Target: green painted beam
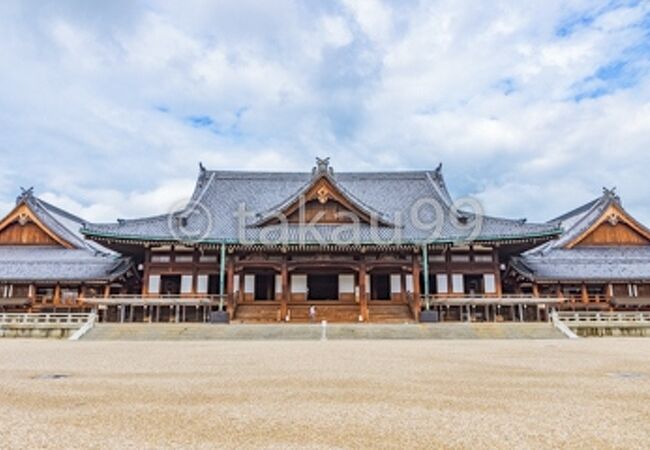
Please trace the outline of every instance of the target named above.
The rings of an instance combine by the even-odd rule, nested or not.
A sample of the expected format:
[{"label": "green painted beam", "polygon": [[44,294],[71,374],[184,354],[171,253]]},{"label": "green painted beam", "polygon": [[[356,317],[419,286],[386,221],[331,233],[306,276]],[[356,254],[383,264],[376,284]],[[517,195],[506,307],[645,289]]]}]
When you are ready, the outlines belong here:
[{"label": "green painted beam", "polygon": [[429,268],[428,251],[428,247],[426,243],[422,247],[422,261],[423,269],[422,269],[424,284],[424,292],[426,309],[429,310],[430,307],[429,304],[430,287],[429,282]]},{"label": "green painted beam", "polygon": [[220,298],[219,307],[219,311],[223,311],[224,300],[225,288],[225,274],[226,252],[226,244],[222,242],[220,249],[219,279],[219,288]]}]

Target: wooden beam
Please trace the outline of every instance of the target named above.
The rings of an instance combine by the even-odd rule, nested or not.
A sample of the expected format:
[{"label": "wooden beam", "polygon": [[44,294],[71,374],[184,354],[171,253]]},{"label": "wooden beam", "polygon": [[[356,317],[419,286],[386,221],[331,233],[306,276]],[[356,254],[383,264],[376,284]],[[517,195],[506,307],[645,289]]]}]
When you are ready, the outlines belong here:
[{"label": "wooden beam", "polygon": [[418,300],[421,294],[420,285],[420,268],[418,260],[418,256],[417,253],[413,253],[412,258],[412,268],[413,286],[413,290],[414,300]]}]

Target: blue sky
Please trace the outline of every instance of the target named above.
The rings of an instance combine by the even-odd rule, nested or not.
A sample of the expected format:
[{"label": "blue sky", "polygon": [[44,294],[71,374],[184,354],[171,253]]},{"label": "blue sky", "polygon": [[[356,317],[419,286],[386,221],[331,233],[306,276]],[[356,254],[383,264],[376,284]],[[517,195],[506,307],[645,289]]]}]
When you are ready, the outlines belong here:
[{"label": "blue sky", "polygon": [[490,214],[546,220],[596,197],[604,186],[616,186],[628,210],[650,225],[650,77],[650,1],[498,1],[492,2],[343,0],[339,2],[293,1],[153,1],[149,2],[15,1],[0,2],[0,141],[0,208],[9,210],[21,186],[34,186],[38,194],[93,221],[164,213],[190,195],[200,160],[210,169],[311,170],[315,156],[330,156],[336,170],[382,170],[435,168],[441,161],[453,195],[476,195]]}]

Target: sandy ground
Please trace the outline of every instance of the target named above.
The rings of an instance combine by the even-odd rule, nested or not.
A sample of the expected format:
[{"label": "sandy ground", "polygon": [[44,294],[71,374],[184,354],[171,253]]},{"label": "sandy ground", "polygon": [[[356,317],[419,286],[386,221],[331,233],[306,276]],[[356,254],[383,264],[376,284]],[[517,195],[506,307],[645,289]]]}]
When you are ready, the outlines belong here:
[{"label": "sandy ground", "polygon": [[[492,447],[638,448],[650,446],[650,339],[588,339],[577,341],[468,341],[190,342],[89,342],[0,340],[0,448],[149,448],[172,447],[215,448],[463,448]],[[58,379],[48,377],[55,374],[68,375]]]}]

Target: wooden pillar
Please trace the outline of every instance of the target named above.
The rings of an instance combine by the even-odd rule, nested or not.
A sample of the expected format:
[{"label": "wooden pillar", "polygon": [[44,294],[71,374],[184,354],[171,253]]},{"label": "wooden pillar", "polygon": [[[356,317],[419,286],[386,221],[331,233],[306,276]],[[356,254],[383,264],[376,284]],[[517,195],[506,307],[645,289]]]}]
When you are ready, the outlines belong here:
[{"label": "wooden pillar", "polygon": [[401,269],[400,276],[400,283],[401,291],[400,293],[401,303],[405,304],[407,303],[406,292],[406,275],[403,269]]},{"label": "wooden pillar", "polygon": [[502,297],[503,289],[501,275],[501,270],[498,251],[497,247],[493,247],[493,258],[495,270],[495,280],[496,295],[499,299]]},{"label": "wooden pillar", "polygon": [[360,315],[363,321],[368,321],[368,309],[366,289],[366,266],[365,259],[362,255],[360,262],[359,269],[359,299]]},{"label": "wooden pillar", "polygon": [[151,258],[151,251],[149,247],[147,247],[144,252],[143,269],[142,290],[142,295],[148,295],[148,288],[150,271],[149,270]]},{"label": "wooden pillar", "polygon": [[588,291],[587,288],[586,283],[583,282],[581,285],[581,298],[583,303],[588,303],[589,301]]},{"label": "wooden pillar", "polygon": [[37,299],[36,296],[36,287],[34,284],[30,284],[28,290],[28,297],[30,301],[29,308],[29,312],[31,313],[35,304]]},{"label": "wooden pillar", "polygon": [[199,265],[201,252],[198,248],[194,248],[192,256],[192,270],[191,277],[192,275],[191,289],[191,293],[194,298],[198,292],[198,287]]},{"label": "wooden pillar", "polygon": [[536,282],[533,282],[532,287],[532,291],[533,297],[538,298],[540,297],[539,286]]},{"label": "wooden pillar", "polygon": [[413,288],[413,294],[415,302],[419,300],[421,294],[420,283],[420,267],[418,261],[418,257],[417,253],[414,253],[412,259],[412,266]]},{"label": "wooden pillar", "polygon": [[55,284],[54,295],[53,301],[54,305],[58,305],[60,303],[61,299],[61,287],[59,283]]},{"label": "wooden pillar", "polygon": [[289,289],[289,282],[288,269],[287,258],[285,254],[282,259],[281,272],[281,296],[280,317],[281,321],[285,321],[288,313]]},{"label": "wooden pillar", "polygon": [[243,268],[242,268],[239,273],[239,302],[245,302],[246,299],[244,290],[245,286],[245,272]]}]

